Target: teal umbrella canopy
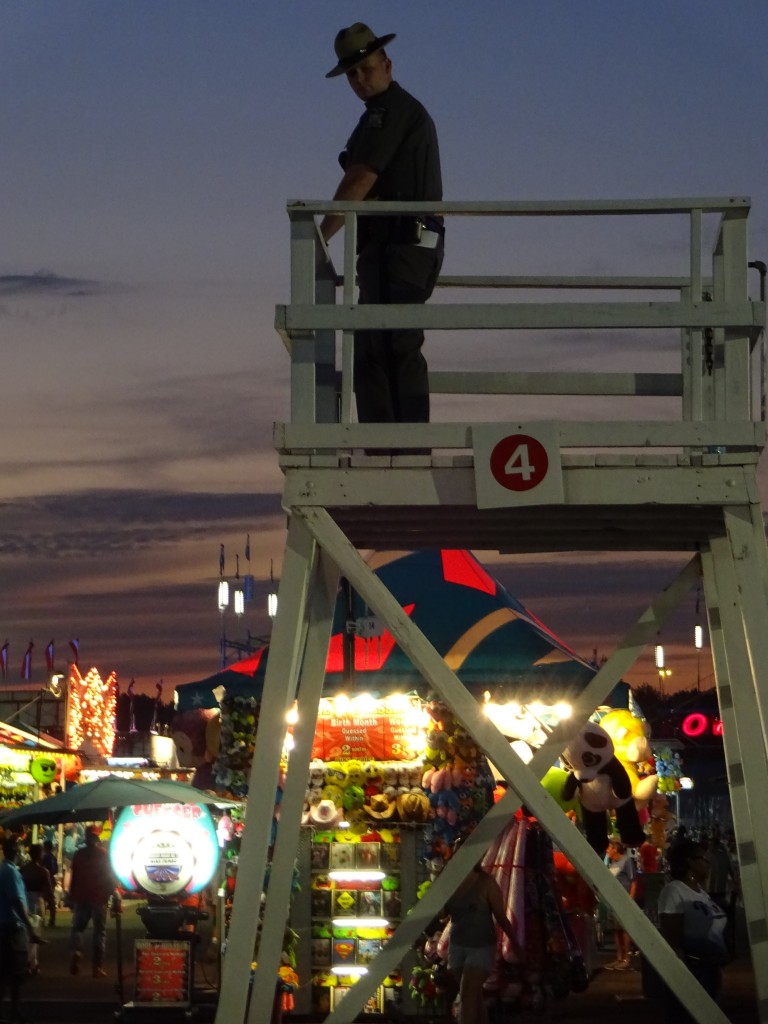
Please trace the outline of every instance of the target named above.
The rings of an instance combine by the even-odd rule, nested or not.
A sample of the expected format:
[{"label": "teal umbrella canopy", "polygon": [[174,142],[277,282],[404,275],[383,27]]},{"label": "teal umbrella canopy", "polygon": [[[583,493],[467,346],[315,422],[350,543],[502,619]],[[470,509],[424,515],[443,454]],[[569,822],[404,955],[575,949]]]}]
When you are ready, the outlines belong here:
[{"label": "teal umbrella canopy", "polygon": [[49,798],[24,805],[0,816],[0,826],[8,828],[30,823],[48,825],[72,822],[103,821],[113,812],[124,807],[165,803],[191,804],[217,808],[236,805],[232,802],[198,790],[185,783],[169,780],[148,781],[108,776],[95,781],[74,786]]},{"label": "teal umbrella canopy", "polygon": [[[565,699],[581,692],[597,670],[565,644],[499,582],[468,551],[431,549],[405,554],[374,554],[369,564],[408,615],[471,692],[485,692],[511,699]],[[372,614],[358,595],[353,594],[350,608],[340,593],[335,614],[326,667],[325,690],[327,695],[353,686],[375,693],[385,693],[397,689],[425,689],[425,680],[386,628],[369,637],[356,633],[351,644],[344,644],[344,629],[348,620],[360,622]],[[204,680],[177,687],[178,710],[215,707],[217,703],[213,691],[222,684],[230,695],[261,697],[268,654],[268,647]]]}]

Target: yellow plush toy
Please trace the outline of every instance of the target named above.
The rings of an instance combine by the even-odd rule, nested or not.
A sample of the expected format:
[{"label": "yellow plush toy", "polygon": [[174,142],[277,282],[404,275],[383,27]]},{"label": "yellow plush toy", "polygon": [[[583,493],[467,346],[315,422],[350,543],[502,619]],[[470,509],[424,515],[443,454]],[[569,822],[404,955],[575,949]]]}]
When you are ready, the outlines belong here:
[{"label": "yellow plush toy", "polygon": [[650,728],[647,722],[624,709],[615,709],[610,711],[601,718],[599,724],[609,734],[614,745],[615,755],[626,771],[630,779],[634,800],[638,810],[643,810],[657,791],[658,783],[658,776],[653,774],[641,778],[637,770],[638,764],[651,758],[652,754],[649,740]]}]

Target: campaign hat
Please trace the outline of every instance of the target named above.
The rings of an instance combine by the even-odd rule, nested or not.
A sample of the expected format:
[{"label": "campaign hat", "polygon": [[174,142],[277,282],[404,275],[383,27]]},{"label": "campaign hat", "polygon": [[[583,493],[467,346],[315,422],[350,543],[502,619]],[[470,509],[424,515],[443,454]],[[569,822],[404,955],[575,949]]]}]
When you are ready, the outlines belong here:
[{"label": "campaign hat", "polygon": [[357,22],[352,25],[339,31],[335,37],[334,48],[339,63],[326,74],[326,78],[335,77],[346,73],[351,70],[373,53],[386,45],[395,38],[396,34],[392,33],[377,37],[369,26],[361,22]]}]

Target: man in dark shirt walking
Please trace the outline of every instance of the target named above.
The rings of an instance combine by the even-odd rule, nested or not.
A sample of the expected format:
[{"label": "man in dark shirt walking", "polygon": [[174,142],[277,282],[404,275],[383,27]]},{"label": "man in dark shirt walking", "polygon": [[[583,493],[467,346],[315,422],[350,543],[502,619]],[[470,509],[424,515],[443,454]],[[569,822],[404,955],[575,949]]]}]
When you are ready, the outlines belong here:
[{"label": "man in dark shirt walking", "polygon": [[70,945],[71,951],[70,974],[79,974],[82,955],[83,936],[89,922],[93,920],[93,950],[92,971],[94,979],[106,976],[104,966],[106,943],[107,902],[114,891],[116,883],[111,870],[107,853],[100,845],[98,828],[90,826],[85,835],[86,845],[75,852],[72,861],[70,892],[70,900],[73,912]]},{"label": "man in dark shirt walking", "polygon": [[[338,63],[325,77],[345,75],[355,93],[367,106],[339,159],[345,173],[334,195],[335,200],[441,201],[443,195],[438,141],[434,123],[422,104],[392,80],[392,64],[383,47],[396,37],[392,33],[377,38],[369,27],[359,22],[338,32],[334,45]],[[360,304],[421,304],[430,297],[442,266],[444,227],[439,216],[358,217],[357,269]],[[428,370],[422,351],[423,330],[369,330],[355,332],[354,382],[359,422],[429,422]],[[326,242],[343,226],[343,216],[326,216],[319,227]]]}]

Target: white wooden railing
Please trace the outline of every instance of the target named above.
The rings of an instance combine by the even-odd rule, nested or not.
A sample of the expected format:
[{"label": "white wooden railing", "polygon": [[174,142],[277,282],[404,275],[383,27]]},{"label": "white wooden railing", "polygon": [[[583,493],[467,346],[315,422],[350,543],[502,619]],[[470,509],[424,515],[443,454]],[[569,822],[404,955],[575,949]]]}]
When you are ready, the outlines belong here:
[{"label": "white wooden railing", "polygon": [[[291,237],[291,303],[276,306],[276,325],[291,358],[291,423],[278,426],[275,444],[282,449],[392,446],[466,447],[464,424],[403,426],[353,425],[352,380],[353,333],[356,329],[421,328],[427,331],[473,330],[474,370],[430,370],[430,392],[436,394],[626,396],[626,418],[590,431],[587,423],[569,427],[574,445],[614,444],[754,451],[763,447],[765,431],[764,281],[760,281],[759,298],[750,298],[750,285],[764,265],[749,262],[747,242],[748,201],[747,197],[612,201],[446,202],[437,204],[300,201],[288,203]],[[446,218],[448,245],[454,218],[581,218],[616,218],[616,231],[626,230],[627,218],[680,217],[687,221],[689,256],[685,273],[675,276],[517,276],[460,274],[440,277],[439,291],[427,305],[357,305],[355,283],[356,220],[358,215],[436,213]],[[483,330],[604,332],[630,328],[641,332],[670,327],[680,332],[679,369],[638,372],[535,370],[523,372],[483,370]],[[317,218],[329,213],[344,213],[343,274],[338,274],[317,229]],[[636,417],[632,397],[679,398],[679,420],[644,422]],[[502,302],[444,301],[444,296],[461,288],[506,293]],[[719,219],[713,251],[704,253],[703,225],[707,217]],[[522,290],[551,292],[550,301],[513,301]],[[564,300],[562,295],[575,292],[599,295],[599,301]],[[431,367],[439,361],[433,346],[429,355]]]}]

